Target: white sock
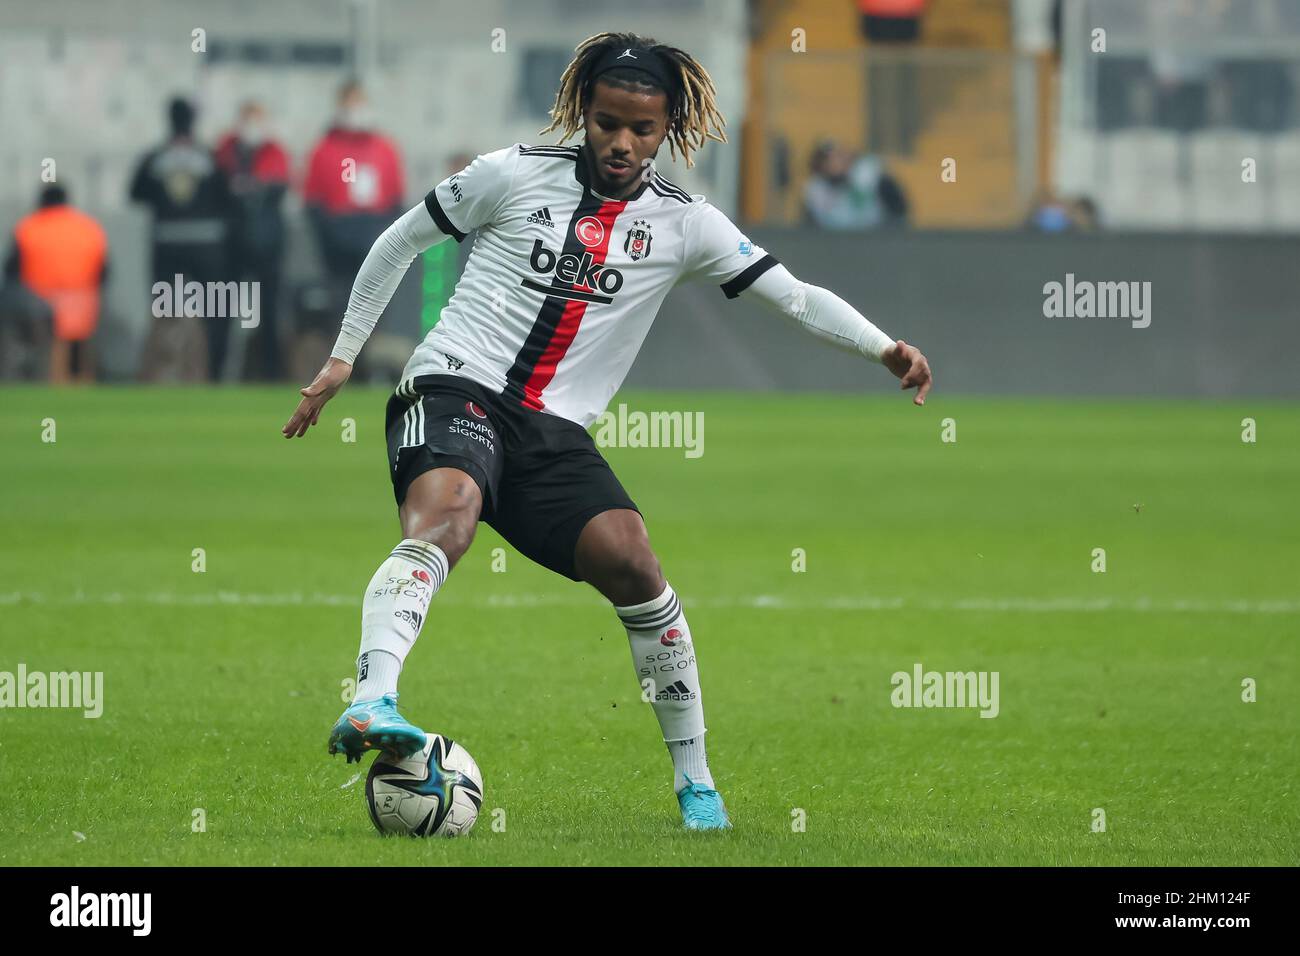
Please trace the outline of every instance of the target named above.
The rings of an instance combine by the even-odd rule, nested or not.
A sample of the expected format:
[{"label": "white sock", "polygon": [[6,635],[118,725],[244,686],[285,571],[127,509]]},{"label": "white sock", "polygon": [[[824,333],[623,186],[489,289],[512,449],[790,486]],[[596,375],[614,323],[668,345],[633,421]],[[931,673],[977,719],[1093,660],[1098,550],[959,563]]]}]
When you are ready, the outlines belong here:
[{"label": "white sock", "polygon": [[396,693],[398,680],[402,664],[395,655],[382,650],[370,650],[360,654],[357,664],[358,674],[355,701],[373,700],[390,693]]},{"label": "white sock", "polygon": [[689,775],[692,781],[708,788],[715,786],[708,768],[704,742],[705,727],[699,678],[693,642],[680,602],[669,585],[659,597],[641,604],[615,608],[627,632],[637,678],[650,693],[652,705],[674,762],[674,792],[686,785],[684,777]]},{"label": "white sock", "polygon": [[686,740],[667,742],[674,767],[674,791],[678,792],[691,782],[709,789],[714,789],[713,779],[709,770],[705,745],[705,737],[702,735]]},{"label": "white sock", "polygon": [[416,539],[404,539],[378,568],[367,587],[362,610],[362,632],[358,660],[358,685],[355,700],[366,700],[396,691],[397,680],[406,657],[420,634],[430,602],[448,575],[448,563],[445,553],[436,545]]}]

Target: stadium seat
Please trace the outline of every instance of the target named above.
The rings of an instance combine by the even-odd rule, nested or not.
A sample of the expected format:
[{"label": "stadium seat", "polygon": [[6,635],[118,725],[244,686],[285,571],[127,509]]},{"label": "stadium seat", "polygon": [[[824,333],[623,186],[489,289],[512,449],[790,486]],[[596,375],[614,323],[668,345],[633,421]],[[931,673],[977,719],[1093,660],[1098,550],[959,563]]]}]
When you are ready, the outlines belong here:
[{"label": "stadium seat", "polygon": [[1258,181],[1250,183],[1242,181],[1243,159],[1255,159],[1257,176],[1262,177],[1267,159],[1264,152],[1264,139],[1257,134],[1221,129],[1208,129],[1189,136],[1190,191],[1192,210],[1192,224],[1196,229],[1241,231],[1261,228],[1267,220],[1268,189]]},{"label": "stadium seat", "polygon": [[1300,182],[1300,132],[1291,132],[1274,137],[1269,145],[1271,154],[1271,170],[1261,162],[1267,174],[1267,192],[1272,224],[1276,228],[1292,232],[1300,231],[1300,190],[1296,184]]},{"label": "stadium seat", "polygon": [[1186,191],[1181,168],[1181,138],[1177,133],[1149,128],[1139,128],[1111,134],[1103,138],[1101,167],[1104,171],[1098,192],[1103,214],[1108,225],[1133,228],[1174,229],[1186,227],[1189,214]]}]

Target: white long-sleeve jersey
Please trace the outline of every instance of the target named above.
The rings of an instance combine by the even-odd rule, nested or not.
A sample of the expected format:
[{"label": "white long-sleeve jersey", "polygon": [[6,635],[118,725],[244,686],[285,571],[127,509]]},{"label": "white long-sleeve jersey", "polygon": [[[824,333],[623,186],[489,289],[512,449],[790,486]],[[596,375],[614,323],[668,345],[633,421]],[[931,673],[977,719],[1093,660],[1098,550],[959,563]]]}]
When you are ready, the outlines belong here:
[{"label": "white long-sleeve jersey", "polygon": [[465,376],[523,406],[591,426],[620,387],[668,291],[681,280],[716,282],[729,299],[747,292],[823,340],[878,361],[893,341],[842,299],[825,289],[796,280],[772,255],[748,240],[726,216],[698,195],[693,197],[652,170],[629,199],[611,200],[593,191],[580,147],[515,145],[483,155],[436,186],[425,199],[390,226],[375,243],[356,278],[333,355],[351,364],[371,333],[412,260],[427,248],[451,236],[460,242],[473,230],[479,231],[462,277],[435,325],[410,358],[402,379],[437,373]]}]

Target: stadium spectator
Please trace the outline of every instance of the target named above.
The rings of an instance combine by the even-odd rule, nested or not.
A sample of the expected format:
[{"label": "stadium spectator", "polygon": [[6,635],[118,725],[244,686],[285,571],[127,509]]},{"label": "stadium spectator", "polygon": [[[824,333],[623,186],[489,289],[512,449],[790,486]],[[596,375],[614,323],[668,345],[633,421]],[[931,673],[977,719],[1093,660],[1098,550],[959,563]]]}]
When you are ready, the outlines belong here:
[{"label": "stadium spectator", "polygon": [[[151,272],[151,288],[158,282],[205,283],[223,280],[230,199],[213,153],[194,139],[195,109],[187,100],[175,97],[169,104],[170,139],[142,156],[129,189],[130,199],[148,206],[153,212]],[[163,317],[154,316],[142,363],[141,376],[146,381],[170,378],[219,381],[225,361],[231,318],[212,316],[202,320],[193,316]]]},{"label": "stadium spectator", "polygon": [[341,314],[353,279],[376,239],[405,209],[403,168],[397,148],[387,137],[375,131],[366,95],[357,81],[349,79],[340,89],[333,123],[311,153],[304,191],[305,208],[314,228],[330,283],[338,301],[337,313]]},{"label": "stadium spectator", "polygon": [[1025,222],[1025,228],[1044,234],[1056,234],[1074,231],[1075,225],[1069,204],[1056,196],[1049,190],[1042,189],[1035,197]]},{"label": "stadium spectator", "polygon": [[906,223],[908,204],[903,190],[877,157],[866,155],[856,157],[833,141],[826,140],[816,146],[811,159],[811,175],[805,186],[804,205],[806,219],[814,225],[827,230],[868,230]]},{"label": "stadium spectator", "polygon": [[1056,234],[1086,232],[1094,231],[1098,226],[1097,210],[1092,200],[1086,197],[1068,199],[1057,196],[1049,189],[1041,189],[1036,195],[1024,224],[1025,229],[1045,234]]},{"label": "stadium spectator", "polygon": [[1102,224],[1098,210],[1095,203],[1091,198],[1084,196],[1073,200],[1071,204],[1071,214],[1078,231],[1091,232],[1100,228]]},{"label": "stadium spectator", "polygon": [[259,377],[276,381],[283,372],[277,318],[286,230],[281,207],[288,185],[289,165],[287,153],[269,132],[267,112],[262,104],[251,99],[242,105],[236,127],[220,140],[216,149],[216,160],[225,177],[234,205],[228,245],[231,278],[259,283],[259,323],[254,334],[254,345],[246,359],[246,378]]},{"label": "stadium spectator", "polygon": [[36,210],[17,222],[4,271],[7,279],[17,279],[27,290],[48,305],[53,327],[50,339],[49,372],[51,383],[64,384],[73,381],[90,384],[96,378],[92,341],[100,316],[102,291],[108,276],[107,238],[101,225],[92,217],[70,206],[65,188],[50,184],[41,193]]}]

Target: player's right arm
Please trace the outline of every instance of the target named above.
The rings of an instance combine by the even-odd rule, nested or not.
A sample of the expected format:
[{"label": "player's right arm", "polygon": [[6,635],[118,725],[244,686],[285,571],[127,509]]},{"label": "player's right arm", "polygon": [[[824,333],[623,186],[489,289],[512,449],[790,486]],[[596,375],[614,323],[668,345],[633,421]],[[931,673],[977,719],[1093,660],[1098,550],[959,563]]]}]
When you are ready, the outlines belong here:
[{"label": "player's right arm", "polygon": [[422,202],[404,214],[384,231],[372,246],[354,282],[340,332],[330,357],[311,383],[300,390],[301,399],[294,413],[281,430],[285,438],[302,437],[318,420],[321,409],[343,386],[350,376],[356,356],[368,338],[414,258],[426,249],[448,238],[448,234],[441,232]]},{"label": "player's right arm", "polygon": [[421,202],[397,219],[374,243],[355,279],[339,334],[330,357],[310,385],[300,389],[302,400],[281,432],[286,438],[301,437],[318,421],[321,409],[348,380],[357,355],[368,339],[414,258],[429,248],[450,237],[462,242],[471,231],[493,220],[508,193],[519,153],[514,146],[478,156],[470,165],[441,182]]},{"label": "player's right arm", "polygon": [[687,226],[686,266],[690,275],[719,283],[728,299],[745,293],[831,346],[857,353],[882,365],[901,380],[901,389],[917,388],[914,404],[923,405],[934,381],[926,358],[919,350],[900,339],[894,341],[857,310],[830,290],[798,280],[766,250],[749,241],[725,215],[704,201],[691,210],[693,217]]}]

